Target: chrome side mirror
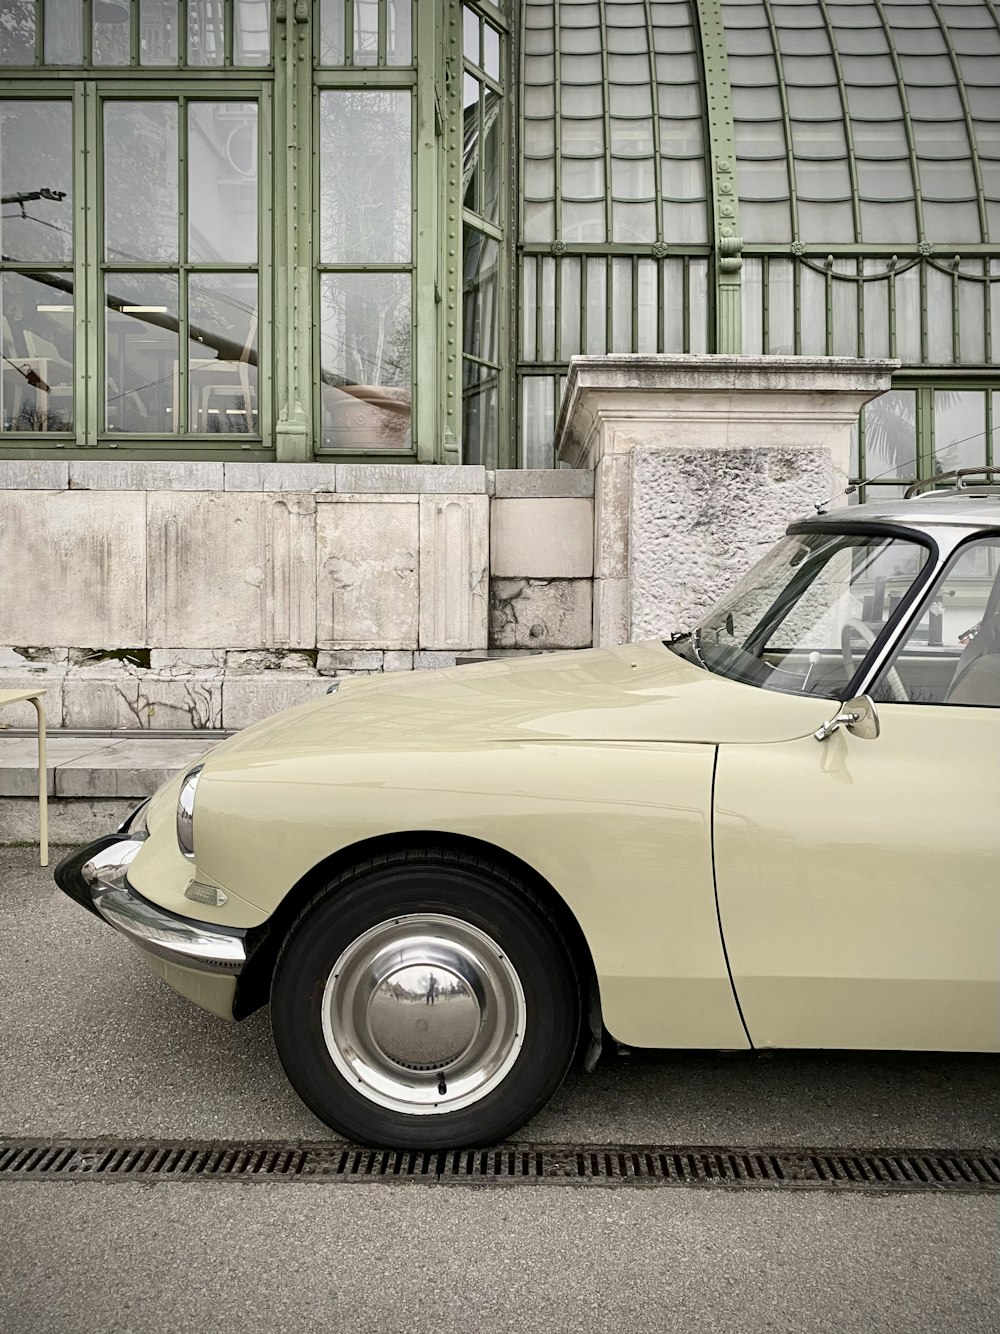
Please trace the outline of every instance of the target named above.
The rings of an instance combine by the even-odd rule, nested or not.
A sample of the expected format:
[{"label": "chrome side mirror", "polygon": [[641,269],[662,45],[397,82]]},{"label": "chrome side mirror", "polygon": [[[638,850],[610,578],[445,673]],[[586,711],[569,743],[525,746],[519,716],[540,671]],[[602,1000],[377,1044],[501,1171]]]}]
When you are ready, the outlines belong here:
[{"label": "chrome side mirror", "polygon": [[880,723],[874,703],[869,696],[864,695],[843,703],[835,716],[820,727],[814,734],[816,741],[824,741],[841,726],[845,726],[852,734],[862,739],[876,739],[880,733]]}]

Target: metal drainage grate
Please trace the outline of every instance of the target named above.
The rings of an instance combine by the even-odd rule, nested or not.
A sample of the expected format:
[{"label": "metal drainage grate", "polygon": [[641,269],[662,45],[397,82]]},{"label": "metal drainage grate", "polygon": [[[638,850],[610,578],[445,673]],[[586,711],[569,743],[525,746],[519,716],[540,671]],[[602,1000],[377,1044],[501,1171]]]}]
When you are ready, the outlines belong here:
[{"label": "metal drainage grate", "polygon": [[678,1186],[714,1188],[859,1190],[869,1192],[1000,1192],[1000,1151],[765,1149],[643,1146],[530,1145],[481,1150],[414,1151],[365,1149],[336,1143],[281,1144],[258,1142],[0,1140],[0,1181],[88,1180],[93,1181],[299,1181],[422,1182],[426,1184],[593,1184],[609,1186]]}]

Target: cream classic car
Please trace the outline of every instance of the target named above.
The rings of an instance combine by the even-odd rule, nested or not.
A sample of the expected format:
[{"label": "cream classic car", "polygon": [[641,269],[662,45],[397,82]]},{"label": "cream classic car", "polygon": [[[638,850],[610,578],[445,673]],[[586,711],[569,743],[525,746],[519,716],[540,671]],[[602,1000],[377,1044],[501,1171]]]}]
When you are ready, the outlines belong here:
[{"label": "cream classic car", "polygon": [[615,647],[343,682],[335,695],[286,711],[223,742],[134,813],[121,830],[66,858],[55,873],[60,887],[138,945],[157,974],[204,1008],[236,1020],[269,1003],[277,1053],[294,1088],[317,1116],[355,1141],[420,1148],[493,1143],[513,1133],[546,1103],[575,1058],[594,1061],[604,1033],[631,1047],[1000,1050],[1000,493],[971,486],[843,510],[803,520],[687,635]]}]

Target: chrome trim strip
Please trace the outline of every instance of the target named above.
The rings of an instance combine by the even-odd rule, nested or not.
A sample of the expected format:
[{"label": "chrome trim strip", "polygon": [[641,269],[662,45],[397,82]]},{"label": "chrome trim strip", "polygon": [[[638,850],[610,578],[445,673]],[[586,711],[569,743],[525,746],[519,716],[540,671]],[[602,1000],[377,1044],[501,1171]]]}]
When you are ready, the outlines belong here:
[{"label": "chrome trim strip", "polygon": [[178,964],[215,973],[219,971],[237,975],[247,960],[243,937],[214,931],[207,924],[179,919],[160,910],[135,894],[128,886],[126,880],[127,869],[143,845],[143,840],[124,840],[101,851],[82,868],[82,875],[89,885],[94,906],[107,923],[123,934],[143,950]]}]

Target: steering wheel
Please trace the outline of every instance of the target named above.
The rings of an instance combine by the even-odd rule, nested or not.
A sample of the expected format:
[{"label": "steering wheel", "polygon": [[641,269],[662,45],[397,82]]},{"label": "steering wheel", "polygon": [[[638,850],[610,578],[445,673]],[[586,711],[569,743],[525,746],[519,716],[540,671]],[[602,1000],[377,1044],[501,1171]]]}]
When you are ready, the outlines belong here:
[{"label": "steering wheel", "polygon": [[[857,620],[847,620],[841,629],[841,645],[843,658],[849,681],[856,672],[856,665],[851,638],[854,633],[863,641],[869,650],[873,647],[876,641],[876,636],[865,623]],[[892,699],[897,702],[909,702],[909,695],[898,672],[894,666],[883,677]]]}]

